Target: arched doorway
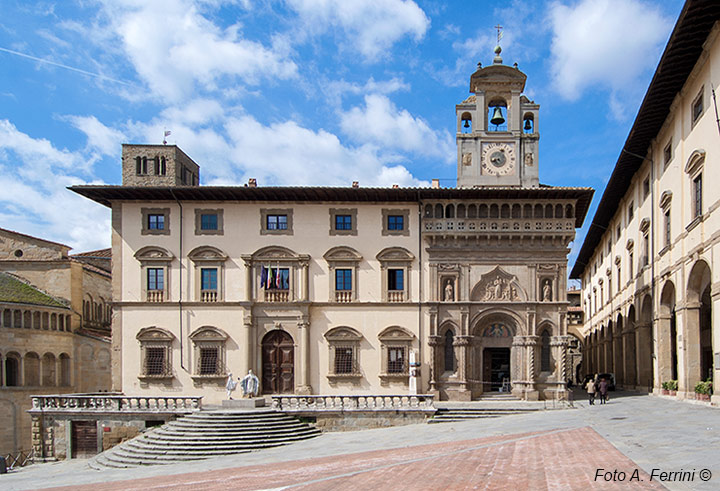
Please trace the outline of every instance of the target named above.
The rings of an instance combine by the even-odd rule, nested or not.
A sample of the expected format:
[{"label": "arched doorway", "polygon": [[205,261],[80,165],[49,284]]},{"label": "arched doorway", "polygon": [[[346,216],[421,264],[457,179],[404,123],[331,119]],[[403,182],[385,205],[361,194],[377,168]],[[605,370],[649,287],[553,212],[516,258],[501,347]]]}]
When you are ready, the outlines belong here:
[{"label": "arched doorway", "polygon": [[671,380],[678,380],[677,332],[675,303],[676,305],[676,296],[674,284],[670,281],[667,281],[662,288],[660,299],[660,309],[658,323],[658,373],[659,379],[658,384]]},{"label": "arched doorway", "polygon": [[509,392],[512,388],[512,362],[511,351],[514,334],[514,327],[509,320],[502,317],[492,317],[478,324],[473,331],[474,335],[473,378],[481,382],[482,392]]},{"label": "arched doorway", "polygon": [[274,330],[265,335],[262,341],[262,394],[294,393],[294,343],[292,338],[287,332],[280,330]]},{"label": "arched doorway", "polygon": [[687,303],[687,330],[685,334],[687,350],[687,358],[685,362],[686,372],[686,384],[684,388],[688,392],[692,391],[697,383],[712,377],[713,360],[712,353],[712,326],[711,271],[706,262],[700,260],[693,266],[688,280]]}]

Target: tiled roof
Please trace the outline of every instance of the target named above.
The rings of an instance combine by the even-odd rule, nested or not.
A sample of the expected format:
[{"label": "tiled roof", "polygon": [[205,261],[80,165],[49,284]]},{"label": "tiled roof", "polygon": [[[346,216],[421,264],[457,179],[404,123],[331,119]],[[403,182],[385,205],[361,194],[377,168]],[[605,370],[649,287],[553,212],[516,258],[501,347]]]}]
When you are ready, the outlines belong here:
[{"label": "tiled roof", "polygon": [[82,257],[99,258],[103,258],[111,259],[112,255],[112,248],[106,248],[104,249],[84,252],[82,253],[72,254],[71,257],[84,258]]},{"label": "tiled roof", "polygon": [[67,306],[58,301],[49,295],[37,289],[13,276],[6,273],[0,273],[0,302],[36,305],[57,308],[67,308]]}]

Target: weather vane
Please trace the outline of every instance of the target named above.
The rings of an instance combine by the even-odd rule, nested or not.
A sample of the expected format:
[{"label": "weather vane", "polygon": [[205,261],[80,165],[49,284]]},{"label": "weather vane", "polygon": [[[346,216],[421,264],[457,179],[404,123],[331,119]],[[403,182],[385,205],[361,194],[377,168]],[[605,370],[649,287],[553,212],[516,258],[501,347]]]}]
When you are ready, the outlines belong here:
[{"label": "weather vane", "polygon": [[501,40],[503,36],[503,32],[502,31],[503,27],[502,26],[498,24],[499,25],[494,26],[497,30],[497,41],[498,45],[500,44],[500,40]]}]

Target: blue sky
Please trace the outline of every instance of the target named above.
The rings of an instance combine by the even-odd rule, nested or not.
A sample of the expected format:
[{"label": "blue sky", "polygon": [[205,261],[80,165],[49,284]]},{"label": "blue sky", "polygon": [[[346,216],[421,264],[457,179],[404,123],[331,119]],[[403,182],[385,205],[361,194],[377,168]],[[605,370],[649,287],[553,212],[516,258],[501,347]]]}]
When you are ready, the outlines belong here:
[{"label": "blue sky", "polygon": [[0,0],[0,226],[68,244],[79,251],[110,246],[109,211],[64,189],[73,184],[120,184],[120,143],[161,143],[164,129],[173,131],[167,142],[177,144],[201,166],[201,184],[241,184],[254,176],[260,185],[350,185],[355,179],[365,186],[427,186],[431,178],[440,178],[443,186],[455,186],[454,106],[468,96],[469,78],[477,63],[490,64],[496,39],[495,24],[503,25],[502,54],[505,64],[517,63],[528,76],[526,95],[540,104],[540,176],[542,184],[595,187],[593,208],[572,249],[571,265],[682,5],[682,0],[435,1],[411,0],[125,0],[42,1]]}]

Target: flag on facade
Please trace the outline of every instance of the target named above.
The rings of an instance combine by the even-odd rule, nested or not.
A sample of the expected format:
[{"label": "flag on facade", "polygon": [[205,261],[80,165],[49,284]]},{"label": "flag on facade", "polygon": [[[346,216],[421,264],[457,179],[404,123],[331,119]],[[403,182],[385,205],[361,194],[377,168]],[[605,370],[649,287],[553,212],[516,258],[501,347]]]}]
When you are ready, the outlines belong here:
[{"label": "flag on facade", "polygon": [[268,271],[266,267],[262,266],[261,271],[261,284],[264,289],[266,286],[268,274]]}]

